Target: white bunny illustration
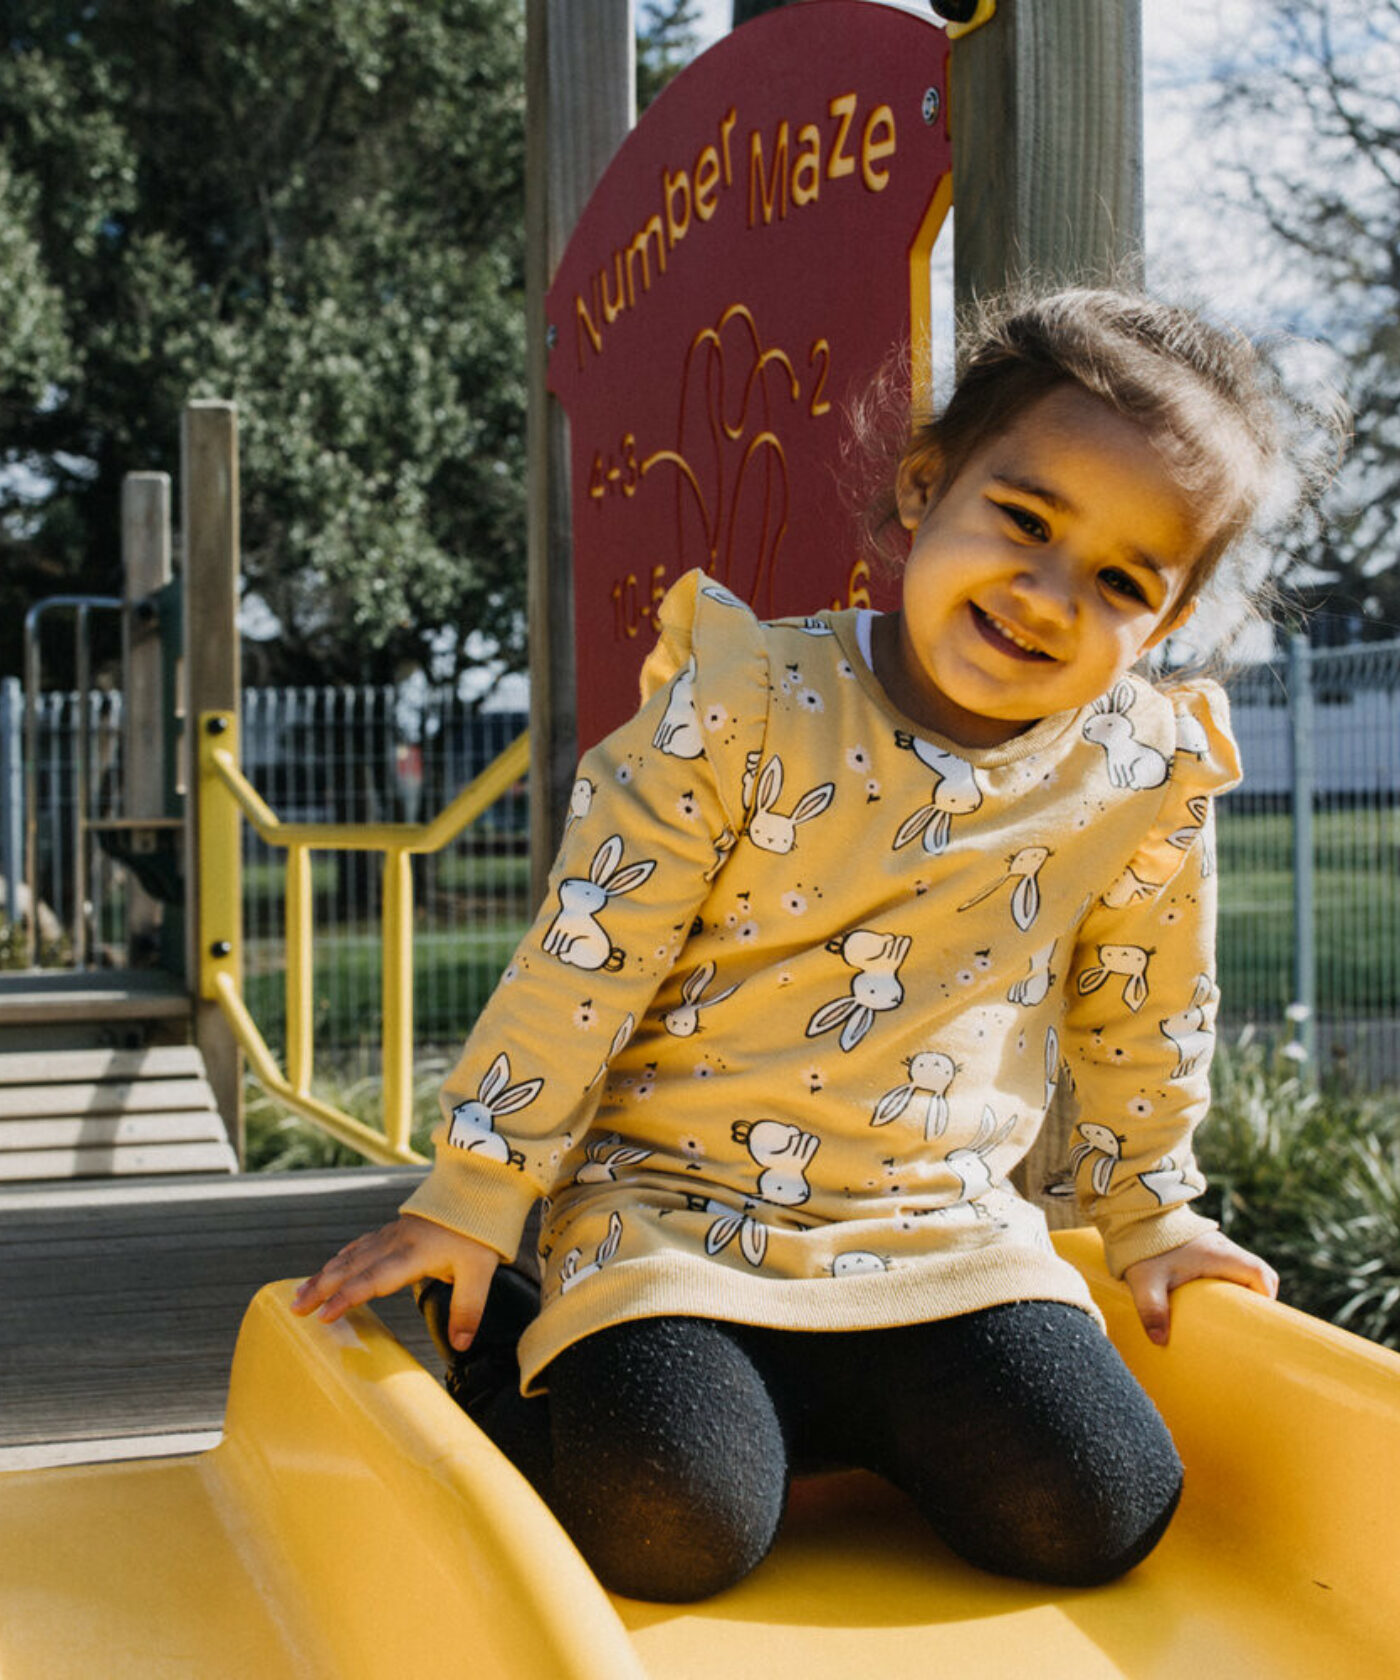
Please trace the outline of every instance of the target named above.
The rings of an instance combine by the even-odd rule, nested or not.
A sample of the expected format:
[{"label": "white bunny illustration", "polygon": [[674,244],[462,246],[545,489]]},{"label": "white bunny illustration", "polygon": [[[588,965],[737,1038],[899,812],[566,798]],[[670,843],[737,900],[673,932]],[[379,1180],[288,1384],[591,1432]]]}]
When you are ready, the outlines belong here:
[{"label": "white bunny illustration", "polygon": [[693,653],[672,684],[665,712],[654,733],[652,744],[665,754],[687,760],[700,757],[703,751],[703,738],[695,703],[696,660]]},{"label": "white bunny illustration", "polygon": [[1202,879],[1208,879],[1214,874],[1216,859],[1215,852],[1213,815],[1210,798],[1204,795],[1195,795],[1186,800],[1186,808],[1193,821],[1179,827],[1167,836],[1168,843],[1180,850],[1189,850],[1199,839],[1201,843],[1200,870]]},{"label": "white bunny illustration", "polygon": [[1102,894],[1102,902],[1107,908],[1118,909],[1125,908],[1141,900],[1157,890],[1158,884],[1147,881],[1138,876],[1132,867],[1126,867]]},{"label": "white bunny illustration", "polygon": [[869,1250],[847,1250],[833,1257],[831,1264],[831,1274],[834,1278],[887,1271],[890,1264],[885,1258]]},{"label": "white bunny illustration", "polygon": [[758,848],[777,855],[790,854],[796,843],[796,827],[826,812],[835,795],[835,783],[828,782],[808,790],[799,800],[789,815],[782,815],[775,808],[782,791],[784,772],[781,758],[775,755],[764,764],[757,783],[756,806],[746,830],[749,839]]},{"label": "white bunny illustration", "polygon": [[1091,1161],[1090,1180],[1096,1196],[1108,1195],[1114,1174],[1120,1162],[1123,1140],[1106,1125],[1090,1121],[1078,1123],[1077,1131],[1081,1140],[1070,1152],[1069,1164],[1071,1175],[1077,1175],[1081,1165]]},{"label": "white bunny illustration", "polygon": [[1008,1000],[1023,1007],[1034,1008],[1044,1001],[1056,978],[1051,966],[1057,942],[1053,940],[1049,945],[1034,953],[1030,959],[1028,973],[1009,987],[1007,994]]},{"label": "white bunny illustration", "polygon": [[560,882],[557,891],[560,907],[542,940],[543,950],[560,961],[590,971],[616,972],[623,964],[625,954],[616,948],[595,915],[610,899],[633,891],[650,877],[656,866],[655,860],[646,860],[618,869],[623,855],[623,839],[616,833],[600,844],[592,860],[588,879],[569,877]]},{"label": "white bunny illustration", "polygon": [[884,1094],[877,1103],[870,1123],[872,1127],[885,1126],[903,1114],[917,1096],[923,1097],[923,1131],[925,1141],[943,1134],[949,1122],[948,1091],[958,1070],[952,1058],[938,1051],[924,1051],[906,1060],[909,1080]]},{"label": "white bunny illustration", "polygon": [[512,1086],[509,1058],[503,1051],[497,1056],[479,1082],[477,1097],[463,1101],[452,1108],[447,1140],[448,1145],[506,1164],[523,1165],[523,1158],[518,1151],[512,1151],[506,1139],[495,1130],[495,1119],[522,1110],[537,1098],[544,1085],[544,1078],[535,1078]]},{"label": "white bunny illustration", "polygon": [[635,1016],[629,1011],[623,1018],[614,1035],[607,1058],[602,1062],[585,1090],[591,1090],[593,1086],[605,1077],[609,1066],[616,1058],[629,1041],[635,1031],[636,1023]]},{"label": "white bunny illustration", "polygon": [[911,936],[898,936],[861,928],[828,943],[827,949],[838,952],[845,962],[859,971],[851,983],[851,995],[824,1004],[815,1011],[806,1027],[806,1037],[817,1036],[841,1024],[840,1047],[848,1052],[855,1048],[869,1031],[877,1012],[893,1010],[901,1004],[905,994],[897,973],[912,944]]},{"label": "white bunny illustration", "polygon": [[587,1159],[575,1174],[575,1184],[617,1182],[617,1169],[637,1165],[649,1158],[654,1151],[646,1147],[624,1145],[619,1134],[613,1133],[589,1143],[586,1148]]},{"label": "white bunny illustration", "polygon": [[715,976],[716,968],[713,962],[707,961],[693,970],[682,984],[683,1003],[663,1015],[663,1026],[668,1033],[677,1037],[690,1037],[700,1030],[699,1014],[702,1008],[709,1008],[731,997],[739,988],[737,983],[708,998],[703,995]]},{"label": "white bunny illustration", "polygon": [[740,1252],[747,1263],[754,1268],[761,1267],[767,1251],[768,1228],[748,1211],[735,1212],[719,1202],[711,1199],[705,1202],[705,1210],[718,1216],[707,1232],[705,1242],[706,1252],[712,1255],[720,1253],[737,1237]]},{"label": "white bunny illustration", "polygon": [[1109,779],[1113,786],[1141,791],[1159,787],[1166,781],[1170,768],[1169,760],[1156,749],[1136,738],[1130,716],[1134,701],[1133,689],[1127,681],[1119,681],[1107,694],[1094,702],[1082,730],[1085,739],[1101,746],[1106,754]]},{"label": "white bunny illustration", "polygon": [[1154,1168],[1138,1175],[1141,1182],[1162,1205],[1192,1198],[1205,1188],[1205,1180],[1178,1164],[1169,1156],[1163,1156]]},{"label": "white bunny illustration", "polygon": [[559,1274],[559,1289],[562,1294],[586,1278],[599,1272],[606,1263],[614,1257],[620,1247],[623,1233],[623,1223],[619,1214],[614,1211],[610,1217],[606,1235],[595,1251],[595,1259],[587,1265],[578,1264],[583,1250],[576,1247],[568,1251],[561,1260]]},{"label": "white bunny illustration", "polygon": [[1205,1008],[1214,1001],[1216,990],[1211,976],[1203,973],[1197,976],[1191,1002],[1186,1008],[1168,1016],[1160,1022],[1160,1030],[1176,1049],[1178,1059],[1170,1077],[1176,1079],[1188,1077],[1210,1056],[1213,1044],[1213,1032],[1205,1023]]},{"label": "white bunny illustration", "polygon": [[750,1155],[760,1168],[757,1193],[763,1200],[785,1206],[799,1206],[812,1194],[805,1173],[820,1146],[820,1137],[791,1124],[769,1119],[753,1122],[736,1120],[730,1128],[734,1141],[745,1144]]},{"label": "white bunny illustration", "polygon": [[972,1201],[986,1194],[996,1181],[989,1163],[989,1156],[1007,1140],[1017,1125],[1017,1117],[1013,1115],[999,1127],[993,1110],[988,1104],[983,1110],[978,1130],[971,1144],[950,1150],[944,1161],[959,1179],[961,1186],[960,1200]]},{"label": "white bunny illustration", "polygon": [[1211,752],[1209,738],[1203,725],[1191,712],[1178,708],[1174,713],[1177,730],[1176,753],[1203,758]]},{"label": "white bunny illustration", "polygon": [[982,902],[1008,883],[1015,882],[1011,897],[1012,918],[1018,928],[1025,932],[1033,925],[1040,908],[1039,872],[1052,853],[1044,846],[1026,846],[1017,851],[1008,861],[1005,873],[980,892],[958,906],[958,911],[965,911]]},{"label": "white bunny illustration", "polygon": [[911,751],[938,778],[929,802],[908,816],[897,829],[891,849],[900,849],[922,835],[924,851],[931,856],[941,854],[949,843],[952,817],[973,813],[980,808],[983,796],[972,765],[956,755],[905,731],[896,731],[895,739],[897,746]]},{"label": "white bunny illustration", "polygon": [[1098,947],[1098,963],[1085,969],[1079,976],[1078,989],[1081,995],[1087,995],[1103,986],[1111,976],[1124,977],[1123,1000],[1134,1013],[1140,1010],[1149,994],[1146,974],[1152,951],[1132,945],[1106,944]]},{"label": "white bunny illustration", "polygon": [[1045,1103],[1047,1110],[1055,1098],[1061,1075],[1059,1033],[1053,1024],[1047,1030],[1044,1048]]},{"label": "white bunny illustration", "polygon": [[569,809],[564,831],[566,833],[574,824],[587,818],[591,811],[593,798],[596,792],[596,786],[589,778],[581,777],[574,782],[570,796]]}]

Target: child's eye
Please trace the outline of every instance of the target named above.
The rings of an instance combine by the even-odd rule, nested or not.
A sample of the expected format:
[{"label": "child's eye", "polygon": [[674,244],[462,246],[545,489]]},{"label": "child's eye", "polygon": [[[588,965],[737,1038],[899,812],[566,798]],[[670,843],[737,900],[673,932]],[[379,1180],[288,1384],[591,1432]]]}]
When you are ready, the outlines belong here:
[{"label": "child's eye", "polygon": [[1114,593],[1143,604],[1147,604],[1147,596],[1142,587],[1132,575],[1118,568],[1106,568],[1100,574],[1101,582]]},{"label": "child's eye", "polygon": [[1049,535],[1048,527],[1043,519],[1026,508],[1013,504],[996,504],[1000,510],[1020,532],[1037,541],[1044,541]]}]

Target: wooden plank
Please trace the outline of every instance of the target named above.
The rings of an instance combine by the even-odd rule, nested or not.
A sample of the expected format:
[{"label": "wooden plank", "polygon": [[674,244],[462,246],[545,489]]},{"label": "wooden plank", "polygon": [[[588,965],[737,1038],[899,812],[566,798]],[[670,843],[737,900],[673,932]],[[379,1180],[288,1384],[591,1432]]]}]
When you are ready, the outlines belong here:
[{"label": "wooden plank", "polygon": [[557,401],[548,393],[544,298],[569,236],[594,187],[634,122],[634,36],[632,0],[528,0],[526,11],[526,282],[528,413],[527,547],[532,753],[530,791],[532,898],[536,904],[544,899],[548,872],[560,839],[576,765],[574,624],[567,422]]},{"label": "wooden plank", "polygon": [[[189,1180],[28,1184],[0,1189],[0,1446],[215,1428],[222,1421],[230,1359],[243,1312],[255,1291],[270,1279],[306,1275],[352,1238],[395,1217],[398,1205],[421,1178],[421,1169],[360,1169]],[[407,1293],[375,1307],[392,1328],[436,1373],[438,1365]]]},{"label": "wooden plank", "polygon": [[89,971],[46,974],[28,973],[0,978],[0,1027],[58,1022],[107,1023],[116,1020],[152,1020],[191,1016],[192,1002],[182,983],[159,971],[98,974]]},{"label": "wooden plank", "polygon": [[4,1120],[0,1125],[0,1179],[7,1175],[7,1162],[14,1153],[24,1151],[56,1151],[124,1147],[131,1145],[227,1141],[221,1120],[211,1106],[203,1110],[141,1111],[98,1116],[76,1115]]},{"label": "wooden plank", "polygon": [[[212,1090],[204,1079],[166,1079],[158,1080],[119,1080],[0,1088],[0,1123],[53,1116],[81,1116],[180,1110],[216,1110]],[[8,1130],[8,1124],[0,1124],[0,1130]]]},{"label": "wooden plank", "polygon": [[[186,972],[192,988],[199,983],[199,839],[195,729],[201,712],[218,711],[238,715],[240,700],[240,639],[238,625],[240,526],[237,408],[232,402],[209,400],[187,403],[183,416],[181,456],[181,524],[184,543],[185,682],[184,776],[186,795]],[[208,998],[194,999],[194,1039],[200,1049],[235,1151],[242,1157],[242,1053],[218,1003]]]},{"label": "wooden plank", "polygon": [[133,1050],[87,1049],[62,1052],[0,1052],[0,1085],[75,1082],[138,1078],[144,1080],[203,1077],[203,1061],[195,1046],[149,1046]]},{"label": "wooden plank", "polygon": [[156,1173],[184,1174],[205,1172],[218,1173],[236,1171],[237,1165],[226,1139],[213,1143],[140,1144],[129,1147],[91,1147],[0,1151],[0,1176],[9,1181],[106,1176],[141,1176]]},{"label": "wooden plank", "polygon": [[[159,623],[137,615],[135,606],[171,580],[170,477],[164,472],[126,473],[122,482],[121,529],[124,587],[127,610],[123,616],[123,737],[122,810],[125,818],[166,818],[166,730],[174,728],[174,719],[165,717],[164,668]],[[135,967],[145,966],[157,957],[163,907],[131,876],[128,882],[128,962]]]}]

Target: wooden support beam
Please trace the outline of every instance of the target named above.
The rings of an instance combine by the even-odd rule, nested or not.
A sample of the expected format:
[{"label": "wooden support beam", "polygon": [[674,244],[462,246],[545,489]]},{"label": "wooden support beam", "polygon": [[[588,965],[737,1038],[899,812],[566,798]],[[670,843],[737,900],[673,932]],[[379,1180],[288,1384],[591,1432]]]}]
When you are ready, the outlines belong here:
[{"label": "wooden support beam", "polygon": [[[154,617],[138,617],[136,606],[171,581],[171,493],[168,473],[127,473],[122,484],[121,534],[126,611],[123,618],[123,663],[124,671],[122,816],[129,818],[167,818],[164,772],[167,728],[174,722],[166,719],[160,626]],[[128,887],[128,964],[133,967],[153,966],[158,950],[162,907],[131,878]]]},{"label": "wooden support beam", "polygon": [[635,111],[635,44],[632,0],[527,0],[527,155],[526,159],[528,428],[528,557],[532,764],[531,777],[532,888],[536,904],[544,899],[548,871],[560,839],[577,757],[568,430],[560,405],[548,394],[544,302],[547,290],[571,232],[599,177],[633,124]]},{"label": "wooden support beam", "polygon": [[1025,278],[1056,282],[1142,278],[1142,64],[1140,0],[1001,0],[989,23],[954,41],[950,75],[950,117],[954,155],[955,290],[959,306]]},{"label": "wooden support beam", "polygon": [[[185,407],[182,429],[181,520],[184,554],[184,643],[186,838],[185,868],[186,886],[187,980],[194,988],[199,970],[199,905],[196,725],[201,711],[238,712],[241,678],[237,619],[240,553],[236,405],[222,401],[195,401]],[[232,1144],[241,1161],[243,1153],[242,1058],[234,1036],[217,1003],[195,997],[193,1031]]]},{"label": "wooden support beam", "polygon": [[[953,143],[955,300],[959,309],[1023,280],[1052,284],[1093,281],[1141,284],[1143,273],[1141,0],[1000,0],[991,21],[954,42],[950,72],[950,119]],[[1066,1166],[1076,1114],[1062,1081],[1037,1143],[1015,1176],[1019,1188],[1038,1202],[1055,1229],[1079,1222],[1073,1201],[1043,1198],[1040,1189]]]}]

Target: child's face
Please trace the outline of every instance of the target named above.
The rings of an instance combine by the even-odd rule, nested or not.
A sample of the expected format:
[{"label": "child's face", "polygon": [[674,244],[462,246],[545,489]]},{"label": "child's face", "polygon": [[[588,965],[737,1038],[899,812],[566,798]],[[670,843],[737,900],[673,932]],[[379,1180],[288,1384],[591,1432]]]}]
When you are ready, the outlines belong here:
[{"label": "child's face", "polygon": [[906,478],[901,484],[900,517],[915,533],[903,580],[901,612],[884,621],[876,643],[877,673],[895,703],[917,720],[966,746],[998,745],[1046,714],[1080,707],[1101,695],[1184,616],[1173,611],[1203,540],[1190,506],[1143,429],[1075,386],[1052,391],[968,460],[944,494]]}]

